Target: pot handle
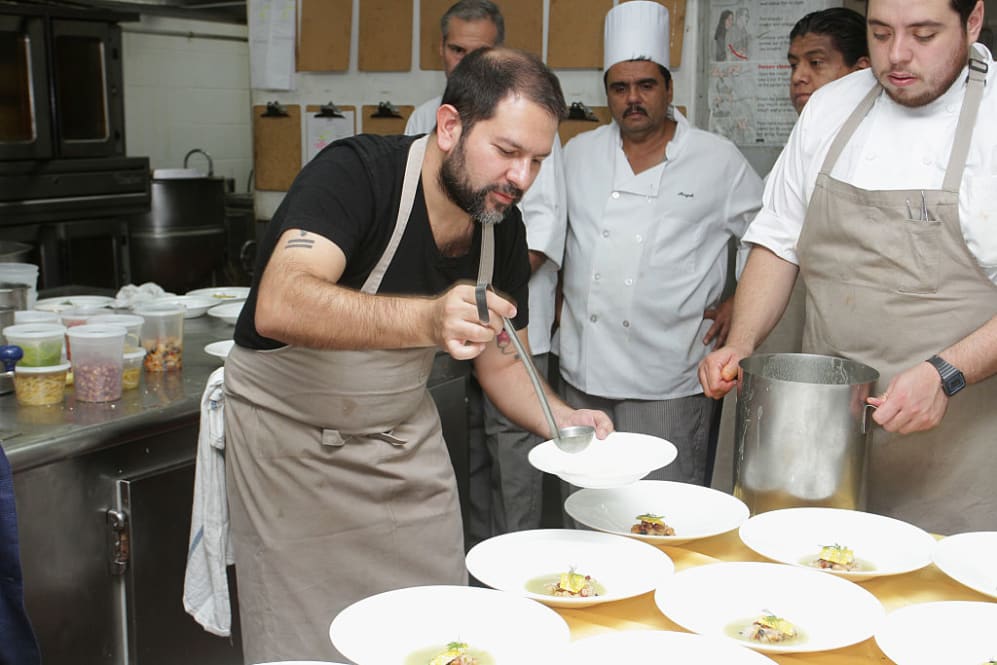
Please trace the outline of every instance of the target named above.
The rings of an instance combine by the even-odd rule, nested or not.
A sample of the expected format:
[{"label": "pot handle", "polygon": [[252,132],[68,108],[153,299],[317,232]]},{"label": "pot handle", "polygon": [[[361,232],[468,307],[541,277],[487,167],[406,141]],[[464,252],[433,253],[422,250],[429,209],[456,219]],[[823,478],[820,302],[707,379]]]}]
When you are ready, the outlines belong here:
[{"label": "pot handle", "polygon": [[872,404],[864,404],[861,433],[866,435],[869,431],[869,409],[876,410],[878,407]]},{"label": "pot handle", "polygon": [[255,265],[257,240],[247,240],[241,247],[239,253],[240,263],[244,271],[249,275],[253,275]]}]

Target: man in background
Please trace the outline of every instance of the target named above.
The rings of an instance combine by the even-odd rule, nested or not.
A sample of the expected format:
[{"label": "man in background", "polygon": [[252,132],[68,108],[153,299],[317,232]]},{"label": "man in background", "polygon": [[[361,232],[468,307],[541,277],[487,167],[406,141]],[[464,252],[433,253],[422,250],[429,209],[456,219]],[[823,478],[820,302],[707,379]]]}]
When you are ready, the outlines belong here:
[{"label": "man in background", "polygon": [[[512,423],[483,394],[474,376],[469,380],[470,512],[468,523],[468,545],[505,532],[541,527],[543,496],[543,474],[529,464],[527,457],[530,449],[543,440]],[[529,285],[530,314],[529,341],[534,363],[541,375],[549,376],[551,330],[554,322],[554,302],[558,272],[563,254],[566,229],[566,210],[560,141],[555,136],[550,156],[543,162],[536,180],[518,205],[526,226],[531,274]],[[461,0],[448,9],[441,19],[440,51],[447,78],[466,54],[478,48],[500,45],[504,38],[504,20],[498,7],[489,0]],[[440,98],[436,97],[420,105],[409,118],[405,132],[411,135],[434,131]]]},{"label": "man in background", "polygon": [[811,94],[824,85],[841,77],[869,66],[865,19],[858,13],[850,9],[838,7],[807,14],[796,23],[790,33],[790,43],[787,58],[791,68],[790,87],[790,97],[797,114],[801,113]]},{"label": "man in background", "polygon": [[711,435],[716,403],[703,395],[695,369],[712,344],[724,342],[731,301],[721,302],[728,266],[728,241],[742,235],[761,202],[762,182],[735,146],[725,138],[694,128],[672,104],[674,88],[669,70],[668,11],[658,3],[633,0],[610,9],[605,22],[604,84],[613,122],[573,138],[565,148],[565,177],[568,195],[568,235],[565,253],[560,338],[562,393],[568,403],[608,412],[620,430],[655,435],[673,442],[680,452],[676,462],[654,473],[650,477],[709,485],[712,464]]}]

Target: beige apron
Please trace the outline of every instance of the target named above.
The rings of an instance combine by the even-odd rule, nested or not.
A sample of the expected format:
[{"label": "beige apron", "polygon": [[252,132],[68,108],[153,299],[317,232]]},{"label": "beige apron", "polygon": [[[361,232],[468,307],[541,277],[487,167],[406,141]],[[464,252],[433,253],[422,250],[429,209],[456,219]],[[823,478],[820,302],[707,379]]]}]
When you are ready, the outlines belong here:
[{"label": "beige apron", "polygon": [[[983,272],[966,245],[959,222],[958,193],[985,80],[986,63],[971,61],[969,80],[942,189],[923,191],[929,220],[921,220],[921,190],[869,191],[833,179],[829,175],[843,148],[881,92],[877,84],[850,117],[837,136],[818,175],[797,250],[807,291],[804,351],[848,357],[877,368],[882,376],[875,390],[881,393],[897,374],[936,354],[985,324],[997,311],[997,288]],[[894,516],[940,534],[997,528],[997,490],[994,483],[997,456],[997,378],[991,377],[952,396],[941,424],[930,431],[907,435],[891,434],[876,426],[873,432],[868,475],[868,510]]]},{"label": "beige apron", "polygon": [[[334,615],[353,602],[382,591],[423,584],[465,584],[467,579],[463,559],[463,537],[455,479],[436,408],[427,389],[435,348],[364,351],[322,351],[289,346],[271,351],[253,351],[235,346],[226,360],[226,466],[244,655],[246,663],[292,660],[344,660],[331,645],[328,630]],[[361,290],[375,294],[402,238],[420,176],[426,141],[420,138],[410,149],[396,227],[386,250]]]}]

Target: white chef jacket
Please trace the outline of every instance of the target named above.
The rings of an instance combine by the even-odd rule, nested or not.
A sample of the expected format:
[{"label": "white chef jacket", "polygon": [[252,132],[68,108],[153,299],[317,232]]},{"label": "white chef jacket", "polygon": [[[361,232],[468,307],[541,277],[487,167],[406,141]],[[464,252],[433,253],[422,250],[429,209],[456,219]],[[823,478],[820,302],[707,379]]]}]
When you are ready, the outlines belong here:
[{"label": "white chef jacket", "polygon": [[[529,282],[529,341],[531,353],[537,355],[550,352],[550,333],[554,319],[554,304],[557,276],[564,252],[567,211],[561,145],[556,134],[551,153],[543,162],[535,181],[518,204],[525,224],[528,249],[542,253],[548,258],[532,275]],[[437,97],[422,104],[411,114],[405,128],[405,133],[411,135],[431,132],[436,126],[436,113],[442,98]]]},{"label": "white chef jacket", "polygon": [[727,273],[727,249],[730,236],[740,237],[760,205],[762,181],[731,141],[695,128],[675,109],[676,134],[666,147],[666,161],[635,176],[623,150],[619,130],[615,122],[576,136],[566,145],[564,158],[569,222],[564,264],[564,296],[560,333],[561,374],[575,387],[589,394],[616,399],[664,400],[702,393],[696,367],[711,348],[701,342],[712,321],[702,319],[705,308],[719,303]]},{"label": "white chef jacket", "polygon": [[[939,189],[942,184],[966,87],[966,70],[938,100],[920,108],[907,108],[893,102],[885,93],[880,96],[845,148],[831,171],[831,176],[850,185],[869,190],[913,189]],[[796,246],[818,173],[831,144],[844,122],[876,81],[870,69],[858,71],[822,87],[809,100],[766,183],[762,207],[743,240],[765,246],[783,259],[798,264]],[[997,121],[997,77],[992,56],[988,52],[989,72],[959,193],[959,220],[968,248],[990,280],[997,284]],[[919,214],[920,199],[911,201],[913,214]]]}]

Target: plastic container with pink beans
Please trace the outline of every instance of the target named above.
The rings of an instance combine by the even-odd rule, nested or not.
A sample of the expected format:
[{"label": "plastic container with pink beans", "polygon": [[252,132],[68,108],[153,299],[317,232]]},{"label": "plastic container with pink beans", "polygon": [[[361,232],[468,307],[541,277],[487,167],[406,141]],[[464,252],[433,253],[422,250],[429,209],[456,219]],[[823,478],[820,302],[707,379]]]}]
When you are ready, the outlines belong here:
[{"label": "plastic container with pink beans", "polygon": [[128,330],[122,326],[99,324],[85,324],[69,328],[66,333],[72,345],[73,352],[72,367],[77,400],[89,402],[106,402],[121,398],[124,345]]}]

